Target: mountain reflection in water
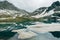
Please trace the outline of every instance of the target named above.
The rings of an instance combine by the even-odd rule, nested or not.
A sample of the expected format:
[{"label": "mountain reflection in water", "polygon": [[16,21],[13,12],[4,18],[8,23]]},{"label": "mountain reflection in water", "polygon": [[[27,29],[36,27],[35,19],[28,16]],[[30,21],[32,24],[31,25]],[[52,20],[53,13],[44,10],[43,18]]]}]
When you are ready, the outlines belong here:
[{"label": "mountain reflection in water", "polygon": [[[17,32],[12,32],[12,30],[14,30],[26,28],[26,25],[29,25],[27,26],[31,25],[35,25],[35,22],[29,22],[31,23],[28,22],[24,22],[26,23],[22,23],[10,24],[12,25],[8,24],[0,24],[0,29],[3,29],[1,30],[3,31],[0,30],[0,40],[22,40],[22,39],[18,39],[18,35]],[[59,36],[60,38],[60,32],[49,32],[47,33],[42,33],[44,34],[41,33],[36,36],[32,37],[33,38],[23,39],[25,40],[60,40]],[[4,29],[6,30],[3,30]]]},{"label": "mountain reflection in water", "polygon": [[17,34],[16,32],[12,32],[12,30],[16,29],[14,30],[26,28],[25,26],[28,25],[33,25],[33,24],[25,22],[24,23],[20,23],[8,24],[0,24],[0,40],[7,40]]}]

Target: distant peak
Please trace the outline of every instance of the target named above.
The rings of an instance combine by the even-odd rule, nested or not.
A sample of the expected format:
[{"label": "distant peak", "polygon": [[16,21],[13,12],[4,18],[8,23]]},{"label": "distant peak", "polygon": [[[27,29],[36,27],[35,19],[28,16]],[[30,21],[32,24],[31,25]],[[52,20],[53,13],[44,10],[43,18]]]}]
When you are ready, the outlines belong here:
[{"label": "distant peak", "polygon": [[7,2],[6,1],[8,0],[0,0],[0,2],[3,1]]},{"label": "distant peak", "polygon": [[54,1],[56,2],[53,2],[51,6],[49,6],[46,12],[48,12],[53,9],[59,6],[60,6],[60,2],[58,1]]},{"label": "distant peak", "polygon": [[6,0],[0,0],[0,2],[9,2]]},{"label": "distant peak", "polygon": [[2,9],[5,10],[3,9],[15,10],[19,11],[21,9],[19,9],[11,3],[6,0],[2,1],[0,1],[0,9]]},{"label": "distant peak", "polygon": [[60,6],[60,2],[58,1],[57,1],[52,4],[53,5]]}]

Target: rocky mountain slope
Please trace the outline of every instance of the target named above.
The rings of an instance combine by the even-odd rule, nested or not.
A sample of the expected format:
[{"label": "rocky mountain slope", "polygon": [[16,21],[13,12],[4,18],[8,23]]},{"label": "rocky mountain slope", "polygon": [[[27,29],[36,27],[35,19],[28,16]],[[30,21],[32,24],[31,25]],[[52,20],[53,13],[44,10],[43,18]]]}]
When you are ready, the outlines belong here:
[{"label": "rocky mountain slope", "polygon": [[[11,3],[10,3],[7,1],[0,1],[0,17],[5,17],[12,16],[18,16],[19,14],[20,17],[25,15],[26,17],[29,13],[27,11],[20,9],[16,7]],[[4,16],[4,15],[5,15],[6,16]]]},{"label": "rocky mountain slope", "polygon": [[33,12],[31,13],[34,15],[41,14],[47,7],[42,7],[37,9]]},{"label": "rocky mountain slope", "polygon": [[20,10],[18,8],[13,5],[14,4],[7,2],[9,1],[0,1],[0,9],[4,9],[15,10]]},{"label": "rocky mountain slope", "polygon": [[38,9],[33,12],[35,14],[37,14],[31,17],[37,18],[46,17],[47,16],[56,15],[55,11],[56,12],[58,13],[57,16],[59,14],[60,16],[59,12],[60,14],[60,12],[57,11],[60,11],[60,2],[59,1],[55,1],[57,2],[53,2],[49,7],[43,7]]}]

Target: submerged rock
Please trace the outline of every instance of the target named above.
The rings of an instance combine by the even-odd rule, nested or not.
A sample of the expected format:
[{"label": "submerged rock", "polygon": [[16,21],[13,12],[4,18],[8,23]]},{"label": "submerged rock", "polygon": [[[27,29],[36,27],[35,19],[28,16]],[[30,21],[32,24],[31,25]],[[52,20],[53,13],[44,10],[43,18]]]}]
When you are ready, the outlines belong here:
[{"label": "submerged rock", "polygon": [[52,33],[53,36],[59,38],[60,38],[60,31],[56,31],[52,32],[49,33]]},{"label": "submerged rock", "polygon": [[2,39],[6,40],[12,37],[16,34],[16,32],[6,31],[0,31],[0,39]]}]

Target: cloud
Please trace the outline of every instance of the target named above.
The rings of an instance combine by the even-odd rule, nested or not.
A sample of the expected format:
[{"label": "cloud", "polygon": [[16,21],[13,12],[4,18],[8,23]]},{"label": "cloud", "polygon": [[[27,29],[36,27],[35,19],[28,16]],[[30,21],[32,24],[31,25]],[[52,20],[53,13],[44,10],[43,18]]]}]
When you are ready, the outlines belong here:
[{"label": "cloud", "polygon": [[27,10],[27,11],[31,12],[40,7],[44,7],[45,5],[45,7],[49,6],[55,1],[57,0],[7,0],[12,3],[16,6],[21,9]]}]

